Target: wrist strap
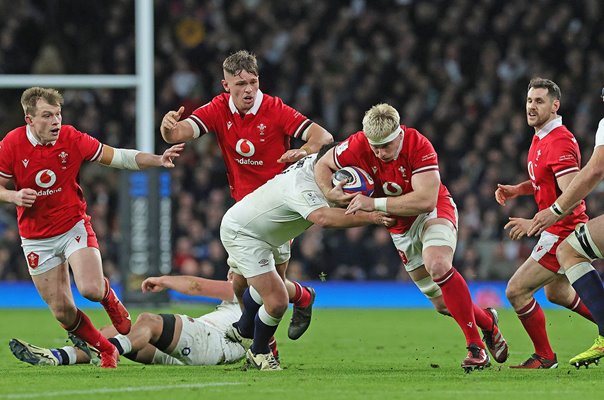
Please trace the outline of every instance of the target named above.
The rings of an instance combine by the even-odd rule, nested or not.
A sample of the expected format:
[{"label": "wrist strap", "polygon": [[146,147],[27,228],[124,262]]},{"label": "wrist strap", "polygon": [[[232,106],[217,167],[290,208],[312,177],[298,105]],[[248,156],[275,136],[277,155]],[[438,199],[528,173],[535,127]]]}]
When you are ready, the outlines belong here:
[{"label": "wrist strap", "polygon": [[560,216],[564,213],[563,212],[560,206],[557,202],[554,202],[550,207],[550,209],[555,215]]},{"label": "wrist strap", "polygon": [[387,197],[382,197],[380,198],[375,198],[374,201],[374,208],[376,211],[387,212]]}]

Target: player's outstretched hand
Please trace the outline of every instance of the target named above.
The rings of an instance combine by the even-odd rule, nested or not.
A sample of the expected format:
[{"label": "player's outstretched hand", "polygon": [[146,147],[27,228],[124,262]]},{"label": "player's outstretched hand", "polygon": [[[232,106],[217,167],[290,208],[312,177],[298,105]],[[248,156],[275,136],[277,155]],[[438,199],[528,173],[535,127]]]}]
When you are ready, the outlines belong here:
[{"label": "player's outstretched hand", "polygon": [[148,278],[147,278],[142,282],[141,287],[143,293],[152,292],[160,292],[167,288],[161,284],[161,277],[150,277]]},{"label": "player's outstretched hand", "polygon": [[308,154],[306,150],[299,148],[301,149],[291,149],[286,151],[278,160],[279,163],[290,163],[295,162],[307,156]]},{"label": "player's outstretched hand", "polygon": [[24,188],[15,193],[15,197],[13,202],[15,205],[24,207],[28,208],[32,207],[37,197],[37,193],[35,190],[28,188]]},{"label": "player's outstretched hand", "polygon": [[510,221],[505,225],[504,229],[510,228],[509,237],[513,240],[518,240],[527,235],[528,229],[532,221],[524,218],[510,217],[509,219]]},{"label": "player's outstretched hand", "polygon": [[507,185],[497,184],[498,187],[495,192],[495,196],[496,200],[500,205],[504,206],[506,201],[506,200],[514,198],[518,196],[517,186],[513,185]]},{"label": "player's outstretched hand", "polygon": [[184,149],[185,145],[184,143],[180,143],[173,146],[166,150],[161,157],[161,163],[163,167],[168,168],[174,168],[174,164],[173,162],[174,158],[178,158]]},{"label": "player's outstretched hand", "polygon": [[352,214],[358,211],[374,211],[375,207],[374,206],[374,199],[357,193],[357,194],[352,195],[355,196],[350,202],[346,210],[345,214]]},{"label": "player's outstretched hand", "polygon": [[176,111],[170,111],[164,115],[160,126],[160,130],[163,136],[164,135],[171,132],[177,125],[184,111],[184,106],[182,106]]},{"label": "player's outstretched hand", "polygon": [[527,233],[527,236],[531,236],[540,235],[544,231],[555,223],[556,223],[559,218],[559,216],[553,213],[550,208],[546,208],[537,213],[533,218],[530,226]]}]

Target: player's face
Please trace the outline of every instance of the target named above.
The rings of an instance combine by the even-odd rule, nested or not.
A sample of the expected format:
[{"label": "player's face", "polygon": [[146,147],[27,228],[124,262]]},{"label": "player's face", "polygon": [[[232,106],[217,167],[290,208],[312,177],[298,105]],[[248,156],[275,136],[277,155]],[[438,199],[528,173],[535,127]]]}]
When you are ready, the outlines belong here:
[{"label": "player's face", "polygon": [[401,148],[402,140],[402,134],[399,134],[395,139],[385,144],[381,145],[370,145],[371,148],[376,157],[380,159],[383,162],[389,162],[395,160],[398,156],[400,152]]},{"label": "player's face", "polygon": [[526,104],[527,122],[529,126],[533,127],[537,130],[542,128],[549,121],[554,118],[559,107],[559,100],[551,98],[548,94],[548,90],[545,88],[532,88],[528,91]]},{"label": "player's face", "polygon": [[222,81],[224,89],[231,94],[231,96],[235,105],[240,112],[245,114],[253,107],[259,87],[259,77],[244,70],[239,75],[232,75],[227,72],[224,72],[224,80]]},{"label": "player's face", "polygon": [[61,126],[62,121],[61,106],[51,105],[43,99],[39,99],[36,104],[36,111],[34,115],[29,114],[25,116],[25,119],[35,137],[36,137],[41,144],[46,144],[57,140]]}]

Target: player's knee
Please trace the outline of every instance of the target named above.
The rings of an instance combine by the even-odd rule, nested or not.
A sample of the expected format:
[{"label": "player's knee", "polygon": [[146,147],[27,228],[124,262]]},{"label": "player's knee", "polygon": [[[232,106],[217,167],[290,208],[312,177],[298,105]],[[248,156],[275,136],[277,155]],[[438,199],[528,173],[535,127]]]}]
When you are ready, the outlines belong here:
[{"label": "player's knee", "polygon": [[523,291],[521,287],[517,285],[511,280],[508,284],[505,291],[505,294],[508,300],[513,304],[522,296]]},{"label": "player's knee", "polygon": [[573,259],[577,256],[576,252],[572,246],[568,244],[566,240],[557,247],[556,252],[556,257],[558,261],[561,266],[568,266],[574,264]]},{"label": "player's knee", "polygon": [[287,297],[283,298],[280,296],[273,299],[268,303],[265,301],[264,305],[267,312],[272,316],[276,318],[281,318],[285,313],[288,307],[288,301]]},{"label": "player's knee", "polygon": [[105,291],[104,285],[99,286],[89,283],[78,286],[78,290],[83,297],[91,301],[99,302],[103,299],[104,293],[104,289]]},{"label": "player's knee", "polygon": [[161,317],[159,315],[147,312],[142,312],[137,318],[135,324],[139,324],[150,325],[157,323],[161,323],[162,321]]},{"label": "player's knee", "polygon": [[444,276],[452,267],[449,261],[444,257],[440,257],[432,260],[428,263],[426,263],[426,267],[432,279],[436,280]]}]

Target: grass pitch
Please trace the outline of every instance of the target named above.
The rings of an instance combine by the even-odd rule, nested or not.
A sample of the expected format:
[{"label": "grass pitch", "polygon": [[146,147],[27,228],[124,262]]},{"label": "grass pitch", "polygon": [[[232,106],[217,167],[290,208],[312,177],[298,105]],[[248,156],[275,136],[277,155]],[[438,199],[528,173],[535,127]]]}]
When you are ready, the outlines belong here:
[{"label": "grass pitch", "polygon": [[[426,309],[418,310],[316,309],[310,330],[296,342],[287,339],[286,330],[291,311],[286,315],[277,335],[284,371],[277,372],[241,371],[241,363],[224,366],[201,367],[151,366],[140,365],[123,358],[117,370],[103,370],[92,365],[56,367],[35,367],[15,360],[8,347],[8,342],[13,336],[41,346],[58,347],[65,345],[65,335],[48,310],[0,310],[0,399],[191,399],[320,399],[336,400],[369,399],[503,399],[545,398],[549,400],[576,398],[601,398],[601,383],[604,376],[604,366],[578,370],[568,365],[568,359],[591,345],[597,332],[594,325],[565,310],[546,310],[549,335],[560,364],[557,370],[512,370],[507,367],[525,360],[534,350],[513,311],[500,311],[500,327],[510,346],[510,358],[505,365],[494,364],[490,369],[464,374],[459,365],[466,353],[463,337],[453,320]],[[179,312],[194,316],[209,311],[208,307],[182,306],[160,312]],[[97,325],[110,323],[103,312],[89,309],[88,313]],[[131,310],[135,315],[141,310]]]}]

